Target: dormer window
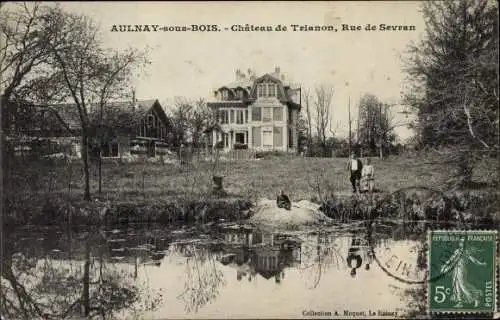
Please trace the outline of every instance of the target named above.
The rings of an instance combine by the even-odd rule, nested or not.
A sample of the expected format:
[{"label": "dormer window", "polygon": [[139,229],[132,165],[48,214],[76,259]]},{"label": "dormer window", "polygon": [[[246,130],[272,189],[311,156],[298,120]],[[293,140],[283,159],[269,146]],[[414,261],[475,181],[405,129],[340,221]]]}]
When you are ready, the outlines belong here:
[{"label": "dormer window", "polygon": [[277,85],[274,83],[262,83],[257,85],[257,96],[260,97],[276,97],[277,93]]},{"label": "dormer window", "polygon": [[228,99],[228,90],[223,89],[221,92],[221,96],[222,100],[227,101]]},{"label": "dormer window", "polygon": [[260,83],[262,84],[258,84],[257,89],[257,96],[260,97],[265,97],[267,94],[267,85],[264,83]]},{"label": "dormer window", "polygon": [[242,89],[238,89],[236,93],[239,100],[242,100],[244,96],[243,91]]},{"label": "dormer window", "polygon": [[268,96],[273,97],[277,96],[276,95],[276,84],[272,83],[269,83],[268,86]]},{"label": "dormer window", "polygon": [[155,120],[153,115],[151,114],[149,114],[147,118],[147,122],[149,127],[155,127],[155,123],[154,119]]}]

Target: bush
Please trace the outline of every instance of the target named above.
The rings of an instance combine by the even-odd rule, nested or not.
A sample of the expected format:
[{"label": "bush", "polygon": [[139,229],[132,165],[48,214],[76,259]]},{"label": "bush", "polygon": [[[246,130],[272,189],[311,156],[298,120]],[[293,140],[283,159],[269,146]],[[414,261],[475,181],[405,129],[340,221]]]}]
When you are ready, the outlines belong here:
[{"label": "bush", "polygon": [[261,152],[256,152],[256,158],[259,159],[271,159],[277,157],[290,157],[291,155],[292,154],[282,151],[259,151]]},{"label": "bush", "polygon": [[239,143],[235,143],[234,145],[234,149],[236,150],[241,149],[248,149],[248,145],[247,144]]}]

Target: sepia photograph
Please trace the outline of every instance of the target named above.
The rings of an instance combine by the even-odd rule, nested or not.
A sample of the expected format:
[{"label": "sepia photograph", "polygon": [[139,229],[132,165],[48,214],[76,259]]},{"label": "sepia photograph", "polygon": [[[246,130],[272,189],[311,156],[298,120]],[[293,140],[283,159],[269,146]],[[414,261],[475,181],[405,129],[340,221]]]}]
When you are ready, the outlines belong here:
[{"label": "sepia photograph", "polygon": [[395,1],[94,1],[7,1],[0,3],[0,221],[0,319],[493,319],[500,318],[498,299],[500,203],[499,184],[499,25],[498,0]]}]

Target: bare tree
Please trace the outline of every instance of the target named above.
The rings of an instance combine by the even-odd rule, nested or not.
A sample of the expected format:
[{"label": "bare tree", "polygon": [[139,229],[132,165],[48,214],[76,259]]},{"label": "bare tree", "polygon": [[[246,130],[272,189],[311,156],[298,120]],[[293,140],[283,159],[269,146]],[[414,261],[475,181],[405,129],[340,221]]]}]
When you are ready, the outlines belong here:
[{"label": "bare tree", "polygon": [[89,160],[88,155],[91,124],[89,115],[92,102],[92,97],[97,95],[100,108],[104,108],[110,98],[121,95],[121,87],[128,82],[132,69],[140,60],[141,54],[135,50],[130,50],[124,53],[114,52],[103,48],[98,27],[93,20],[85,16],[65,12],[56,7],[53,19],[62,26],[56,36],[56,41],[65,44],[61,47],[50,46],[51,66],[59,73],[63,80],[64,92],[61,96],[71,99],[78,112],[81,129],[82,161],[83,159],[85,180],[84,199],[90,201]]},{"label": "bare tree", "polygon": [[323,147],[326,147],[327,133],[329,128],[330,116],[331,104],[334,92],[333,88],[325,85],[320,85],[315,88],[313,102],[314,100],[314,115],[316,119],[316,130],[318,138]]},{"label": "bare tree", "polygon": [[372,94],[366,94],[361,97],[359,108],[358,130],[357,133],[359,143],[370,150],[373,155],[378,152],[381,159],[383,156],[383,149],[390,146],[395,141],[396,137],[394,129],[401,126],[407,126],[409,123],[405,121],[396,121],[395,115],[392,111],[391,105],[381,102],[377,97]]},{"label": "bare tree", "polygon": [[[133,114],[130,110],[122,110],[122,108],[113,108],[110,103],[114,100],[122,99],[127,96],[127,88],[126,84],[131,82],[132,70],[149,63],[147,59],[147,52],[141,52],[135,49],[129,49],[124,52],[111,52],[103,58],[95,68],[100,70],[98,77],[93,81],[92,86],[89,90],[89,94],[98,96],[96,105],[98,110],[92,110],[99,115],[97,120],[92,123],[97,129],[96,131],[98,138],[98,150],[99,154],[98,159],[98,193],[102,193],[102,150],[106,136],[116,136],[121,131],[131,131],[129,124],[134,122],[122,120],[132,120]],[[107,120],[107,131],[112,131],[107,135],[105,133],[105,120]],[[130,101],[131,105],[135,101]]]},{"label": "bare tree", "polygon": [[202,137],[203,131],[212,123],[213,117],[212,111],[208,109],[206,103],[202,98],[195,101],[191,101],[182,97],[177,97],[174,102],[174,105],[170,112],[175,137],[173,142],[175,147],[179,147],[180,143],[185,143],[189,140],[191,140],[194,147],[199,147]]},{"label": "bare tree", "polygon": [[0,73],[2,76],[0,82],[2,89],[2,105],[5,106],[7,102],[10,102],[14,96],[18,96],[20,89],[29,87],[28,80],[41,75],[46,75],[54,71],[47,68],[47,64],[50,58],[50,48],[61,48],[65,43],[56,37],[61,27],[54,18],[54,10],[46,6],[43,6],[38,3],[25,3],[9,4],[9,7],[3,6],[0,10],[0,35],[2,39],[0,42]]},{"label": "bare tree", "polygon": [[311,95],[310,91],[306,89],[303,93],[303,99],[306,109],[305,107],[306,118],[306,122],[308,133],[307,131],[308,143],[308,150],[310,150],[312,145],[312,124],[311,109],[310,105]]}]

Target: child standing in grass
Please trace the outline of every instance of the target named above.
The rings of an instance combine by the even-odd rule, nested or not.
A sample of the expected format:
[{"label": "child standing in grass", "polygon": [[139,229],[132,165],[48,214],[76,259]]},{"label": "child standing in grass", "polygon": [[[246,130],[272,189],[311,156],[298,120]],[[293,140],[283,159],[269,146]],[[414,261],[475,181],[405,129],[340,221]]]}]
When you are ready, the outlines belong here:
[{"label": "child standing in grass", "polygon": [[374,168],[372,164],[371,163],[371,159],[368,158],[364,167],[363,165],[361,176],[361,180],[362,190],[364,191],[369,190],[367,191],[372,192],[374,187]]}]

